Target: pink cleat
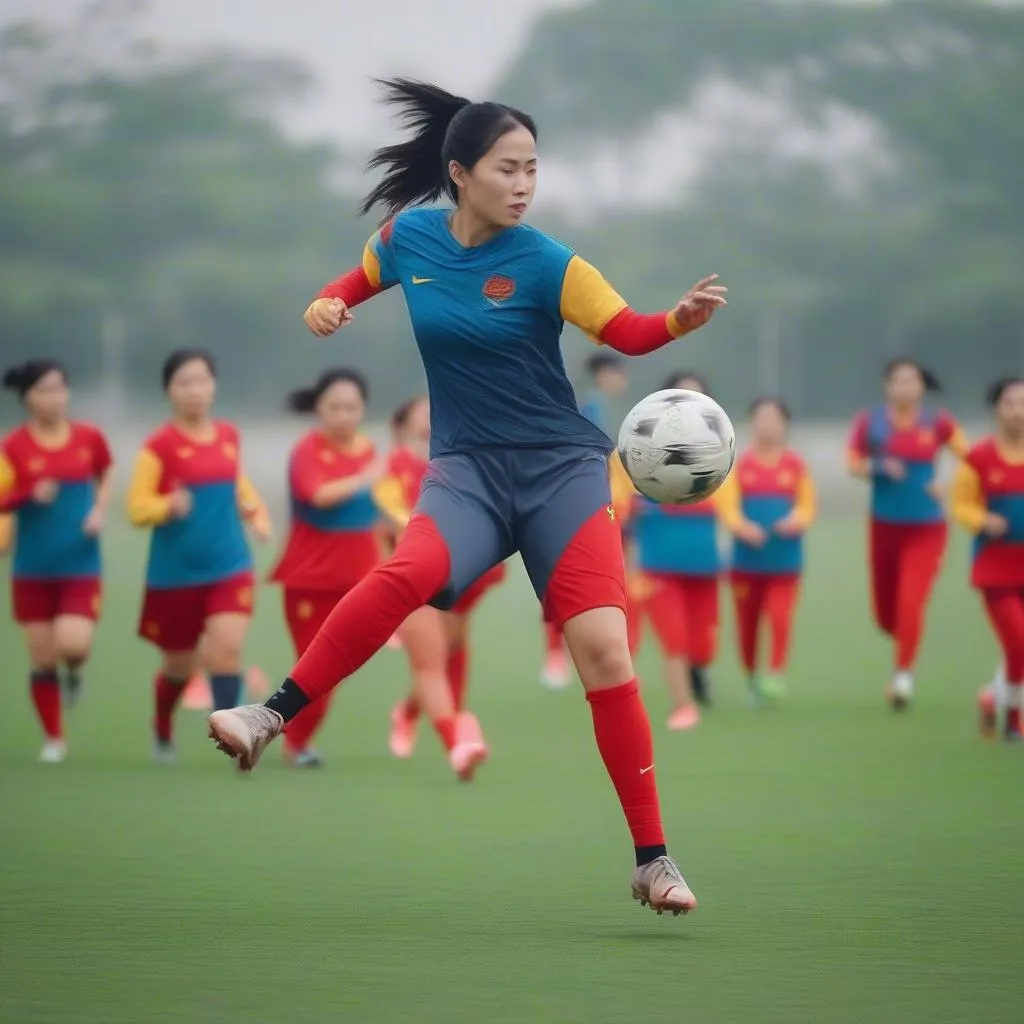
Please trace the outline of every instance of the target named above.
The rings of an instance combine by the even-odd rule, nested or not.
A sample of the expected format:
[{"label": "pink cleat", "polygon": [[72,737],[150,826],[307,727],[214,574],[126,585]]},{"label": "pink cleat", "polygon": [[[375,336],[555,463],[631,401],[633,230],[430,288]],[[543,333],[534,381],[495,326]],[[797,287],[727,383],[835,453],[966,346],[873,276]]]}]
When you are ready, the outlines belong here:
[{"label": "pink cleat", "polygon": [[201,672],[196,672],[185,686],[182,697],[182,704],[185,709],[208,711],[214,706],[208,680],[205,674]]},{"label": "pink cleat", "polygon": [[541,683],[549,689],[560,690],[568,686],[571,680],[569,660],[564,648],[547,652],[541,672]]},{"label": "pink cleat", "polygon": [[394,706],[391,713],[391,730],[389,736],[389,749],[394,757],[402,759],[408,759],[412,757],[416,744],[418,718],[409,714],[407,702],[403,700]]},{"label": "pink cleat", "polygon": [[640,902],[642,906],[649,906],[660,915],[667,910],[676,916],[687,913],[697,907],[697,900],[674,861],[669,856],[662,856],[647,864],[637,867],[633,875],[631,883],[633,898]]},{"label": "pink cleat", "polygon": [[268,745],[284,730],[284,720],[280,714],[262,705],[247,705],[228,710],[216,711],[208,717],[209,737],[214,740],[219,749],[238,762],[239,770],[251,771]]},{"label": "pink cleat", "polygon": [[670,731],[683,731],[691,729],[700,724],[701,717],[696,704],[688,704],[674,710],[668,718],[667,726]]},{"label": "pink cleat", "polygon": [[449,763],[461,781],[472,781],[478,767],[486,761],[489,753],[478,721],[472,713],[464,711],[458,714],[456,720],[456,742],[449,755]]}]

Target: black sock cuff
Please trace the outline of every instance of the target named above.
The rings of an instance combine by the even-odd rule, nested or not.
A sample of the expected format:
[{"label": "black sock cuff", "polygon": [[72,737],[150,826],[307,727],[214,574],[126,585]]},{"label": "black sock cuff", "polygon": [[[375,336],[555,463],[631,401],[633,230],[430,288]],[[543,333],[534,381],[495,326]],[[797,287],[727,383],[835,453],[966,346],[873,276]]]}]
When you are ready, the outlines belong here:
[{"label": "black sock cuff", "polygon": [[642,866],[655,860],[661,857],[667,856],[667,848],[664,844],[648,846],[635,847],[636,861],[637,867]]},{"label": "black sock cuff", "polygon": [[289,721],[311,702],[295,681],[288,677],[280,688],[266,701],[264,706],[280,714],[285,722]]},{"label": "black sock cuff", "polygon": [[56,668],[40,669],[30,671],[30,677],[32,684],[39,684],[44,685],[49,684],[54,685],[58,685],[59,679]]}]

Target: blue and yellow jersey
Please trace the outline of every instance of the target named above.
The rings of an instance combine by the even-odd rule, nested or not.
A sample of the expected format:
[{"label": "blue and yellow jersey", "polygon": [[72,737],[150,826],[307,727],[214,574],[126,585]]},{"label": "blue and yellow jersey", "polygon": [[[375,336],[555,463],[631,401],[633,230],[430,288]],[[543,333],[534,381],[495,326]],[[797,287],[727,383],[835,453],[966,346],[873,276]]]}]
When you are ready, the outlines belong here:
[{"label": "blue and yellow jersey", "polygon": [[[955,420],[948,412],[924,407],[914,420],[903,423],[896,422],[885,404],[862,412],[854,420],[848,448],[848,460],[852,469],[869,471],[871,480],[871,517],[877,521],[906,524],[940,522],[944,517],[941,501],[933,492],[936,460],[945,446],[960,457],[967,452],[968,442]],[[902,463],[905,475],[902,479],[893,479],[883,471],[882,462],[888,458]]]},{"label": "blue and yellow jersey", "polygon": [[692,576],[717,576],[723,567],[717,534],[720,510],[720,498],[718,491],[710,497],[695,503],[684,505],[659,504],[637,493],[630,520],[631,534],[635,547],[637,568],[647,573]]},{"label": "blue and yellow jersey", "polygon": [[[772,575],[794,575],[802,572],[804,565],[804,530],[814,521],[817,503],[814,485],[803,459],[795,452],[786,450],[772,463],[761,461],[753,451],[747,451],[740,456],[733,471],[718,493],[723,522],[731,528],[745,520],[762,527],[769,536],[764,545],[758,547],[734,537],[731,568],[739,572]],[[795,516],[802,532],[790,537],[773,532],[779,521]]]},{"label": "blue and yellow jersey", "polygon": [[[951,496],[951,512],[954,519],[974,534],[971,581],[977,588],[1024,588],[1024,454],[1003,451],[994,437],[988,437],[972,447],[958,467]],[[996,514],[1006,519],[1008,531],[1000,537],[987,536],[982,530],[987,514]]]},{"label": "blue and yellow jersey", "polygon": [[[560,242],[526,224],[507,229],[483,245],[466,249],[453,238],[448,225],[449,210],[415,209],[400,213],[371,238],[364,251],[362,270],[372,288],[402,287],[427,378],[431,405],[431,456],[485,447],[543,447],[570,443],[608,452],[613,448],[607,436],[580,411],[561,356],[560,337],[565,320],[574,324],[595,340],[627,304],[597,271]],[[682,332],[677,323],[662,325],[674,336]]]},{"label": "blue and yellow jersey", "polygon": [[[215,422],[208,440],[197,440],[169,423],[149,436],[137,457],[128,495],[128,514],[133,525],[153,528],[145,582],[150,589],[168,589],[201,585],[229,578],[252,568],[253,561],[242,523],[267,517],[264,505],[241,469],[238,431],[231,423]],[[170,517],[170,495],[181,488],[191,494],[191,511],[181,519]]]},{"label": "blue and yellow jersey", "polygon": [[[71,422],[63,443],[56,447],[41,444],[26,425],[19,427],[0,442],[0,512],[13,514],[15,535],[12,576],[24,579],[90,578],[100,575],[101,565],[99,540],[84,533],[84,522],[95,504],[98,484],[111,468],[111,456],[104,435],[91,424]],[[56,483],[56,496],[45,504],[35,500],[33,494],[36,484],[47,480]]]}]

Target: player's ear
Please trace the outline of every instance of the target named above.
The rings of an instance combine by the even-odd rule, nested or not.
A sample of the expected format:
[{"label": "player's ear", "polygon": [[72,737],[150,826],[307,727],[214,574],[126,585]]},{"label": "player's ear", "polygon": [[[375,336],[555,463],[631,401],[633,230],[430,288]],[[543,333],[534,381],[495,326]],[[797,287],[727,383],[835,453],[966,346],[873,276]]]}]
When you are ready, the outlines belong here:
[{"label": "player's ear", "polygon": [[456,186],[460,190],[465,188],[467,173],[464,167],[455,160],[449,161],[448,170],[449,176]]}]

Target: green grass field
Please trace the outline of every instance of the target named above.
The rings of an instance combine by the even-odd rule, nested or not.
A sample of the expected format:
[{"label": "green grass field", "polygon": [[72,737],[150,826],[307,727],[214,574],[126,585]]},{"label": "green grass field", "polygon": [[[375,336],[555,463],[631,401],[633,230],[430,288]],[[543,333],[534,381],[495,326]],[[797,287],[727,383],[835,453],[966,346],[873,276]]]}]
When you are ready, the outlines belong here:
[{"label": "green grass field", "polygon": [[[68,722],[71,757],[62,767],[37,765],[38,736],[26,692],[24,655],[1,603],[5,700],[0,725],[0,1021],[18,1024],[221,1022],[489,1022],[770,1024],[870,1022],[1007,1022],[1024,1020],[1023,751],[980,742],[975,733],[973,696],[997,659],[975,595],[966,589],[964,546],[952,550],[933,606],[914,711],[896,718],[881,703],[890,654],[868,622],[860,524],[818,527],[798,627],[790,701],[779,711],[755,712],[746,705],[726,620],[715,708],[693,735],[668,735],[656,653],[646,645],[640,663],[655,726],[659,775],[671,845],[702,903],[694,916],[658,918],[629,899],[632,847],[593,743],[588,711],[579,690],[549,694],[536,681],[541,643],[538,615],[522,573],[488,599],[477,619],[472,698],[492,744],[492,759],[471,787],[454,783],[430,734],[411,763],[395,763],[386,752],[387,710],[407,680],[403,656],[385,651],[341,690],[321,745],[330,762],[319,774],[286,770],[273,749],[252,777],[239,777],[206,740],[201,715],[179,714],[180,765],[170,769],[150,764],[150,680],[157,657],[133,635],[143,554],[139,536],[108,539],[107,603],[85,700]],[[264,590],[249,649],[273,677],[291,666],[276,592]]]}]

